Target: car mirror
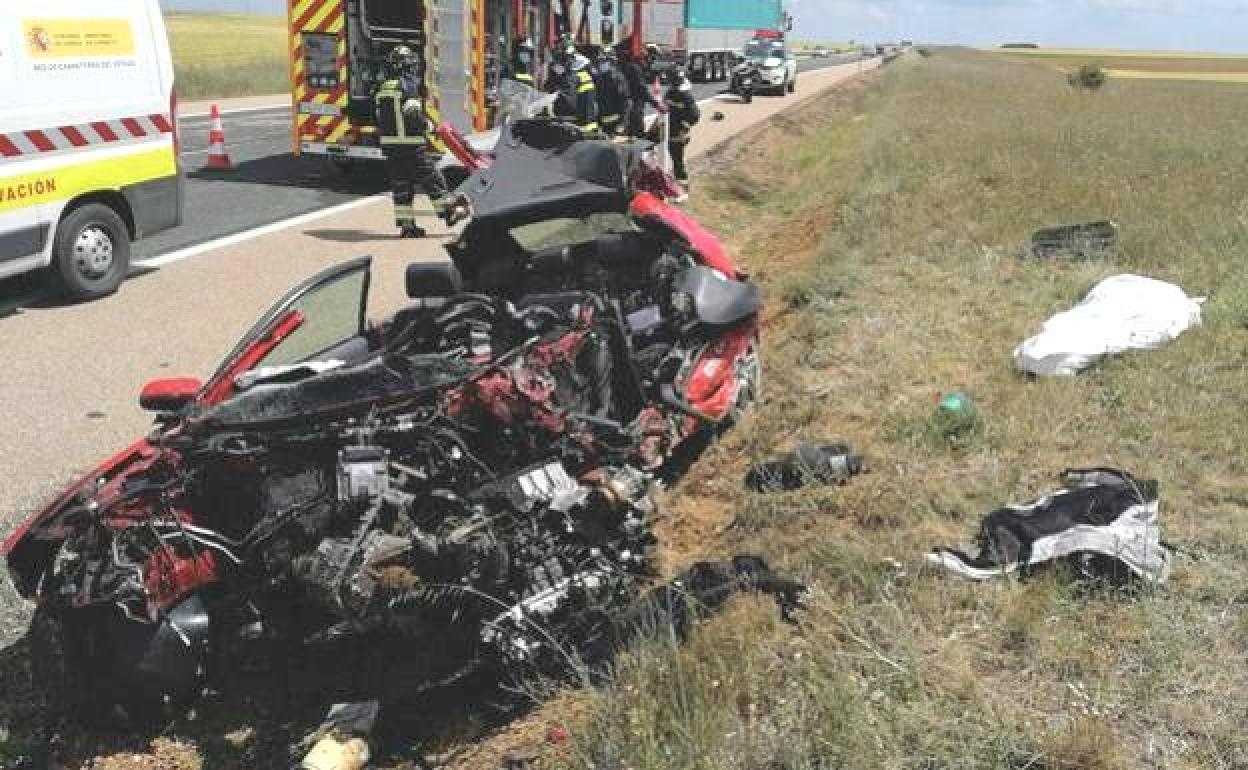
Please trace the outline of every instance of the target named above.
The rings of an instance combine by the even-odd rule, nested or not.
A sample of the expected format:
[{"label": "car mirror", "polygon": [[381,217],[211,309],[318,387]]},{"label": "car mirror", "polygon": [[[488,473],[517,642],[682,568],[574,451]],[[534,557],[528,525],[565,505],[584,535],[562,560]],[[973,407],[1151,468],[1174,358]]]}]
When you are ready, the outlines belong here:
[{"label": "car mirror", "polygon": [[144,386],[139,397],[139,404],[143,410],[156,412],[176,412],[193,402],[202,387],[202,381],[194,378],[167,378],[150,381]]},{"label": "car mirror", "polygon": [[405,276],[406,290],[409,298],[414,299],[445,298],[460,293],[462,286],[462,279],[454,264],[443,262],[416,262],[408,265]]}]

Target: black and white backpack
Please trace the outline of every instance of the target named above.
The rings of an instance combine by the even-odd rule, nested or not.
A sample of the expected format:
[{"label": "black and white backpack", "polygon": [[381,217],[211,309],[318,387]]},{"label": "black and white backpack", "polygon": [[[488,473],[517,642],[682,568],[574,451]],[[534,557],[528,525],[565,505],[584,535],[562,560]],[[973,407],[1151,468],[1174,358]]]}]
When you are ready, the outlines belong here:
[{"label": "black and white backpack", "polygon": [[1158,585],[1168,578],[1171,550],[1160,538],[1158,482],[1151,480],[1138,480],[1125,471],[1105,468],[1067,470],[1060,476],[1064,487],[1030,503],[1000,508],[985,516],[975,540],[979,551],[975,557],[955,548],[940,547],[927,554],[927,561],[970,579],[983,580],[1015,572],[1027,573],[1032,567],[1056,560],[1067,560],[1083,575],[1105,577],[1132,576]]}]

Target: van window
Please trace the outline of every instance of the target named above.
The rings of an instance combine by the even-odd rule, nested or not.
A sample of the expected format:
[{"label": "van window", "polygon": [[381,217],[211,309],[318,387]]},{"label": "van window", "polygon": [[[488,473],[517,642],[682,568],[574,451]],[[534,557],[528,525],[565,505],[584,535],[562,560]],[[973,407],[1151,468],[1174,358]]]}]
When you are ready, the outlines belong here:
[{"label": "van window", "polygon": [[423,11],[420,4],[409,0],[364,0],[362,4],[364,8],[364,17],[370,28],[383,28],[407,30],[421,30],[423,23]]},{"label": "van window", "polygon": [[112,106],[145,105],[166,100],[161,83],[154,32],[146,14],[156,5],[122,0],[100,0],[85,4],[77,0],[8,0],[0,22],[0,65],[4,83],[4,98],[0,102],[0,124],[39,129],[65,123],[40,117],[53,110],[64,119],[73,114],[99,114]]}]

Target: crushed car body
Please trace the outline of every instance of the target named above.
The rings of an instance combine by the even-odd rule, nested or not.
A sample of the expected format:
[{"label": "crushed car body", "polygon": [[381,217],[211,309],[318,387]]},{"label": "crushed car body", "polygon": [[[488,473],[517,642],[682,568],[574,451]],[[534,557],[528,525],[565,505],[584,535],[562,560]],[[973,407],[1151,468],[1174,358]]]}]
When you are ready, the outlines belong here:
[{"label": "crushed car body", "polygon": [[448,249],[454,264],[413,264],[406,275],[411,304],[385,320],[369,322],[366,305],[372,263],[365,257],[333,267],[297,286],[269,309],[204,382],[186,378],[151,382],[139,400],[157,416],[154,431],[102,465],[21,526],[2,546],[16,587],[39,604],[32,624],[34,672],[56,709],[73,714],[119,710],[135,720],[162,718],[191,704],[236,648],[257,639],[323,639],[375,633],[403,634],[418,649],[442,650],[426,679],[441,684],[487,664],[541,672],[570,649],[593,644],[637,599],[653,575],[650,480],[685,442],[728,425],[758,396],[758,290],[693,219],[629,185],[629,151],[605,142],[566,142],[520,124],[505,128],[494,161],[463,184],[476,216]]}]

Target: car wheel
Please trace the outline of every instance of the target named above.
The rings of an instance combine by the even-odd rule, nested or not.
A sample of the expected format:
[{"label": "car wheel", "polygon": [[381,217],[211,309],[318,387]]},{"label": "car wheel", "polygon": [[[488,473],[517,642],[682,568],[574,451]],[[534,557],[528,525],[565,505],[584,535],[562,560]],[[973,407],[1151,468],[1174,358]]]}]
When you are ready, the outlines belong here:
[{"label": "car wheel", "polygon": [[60,223],[57,229],[53,247],[53,267],[66,293],[75,298],[84,300],[98,298],[115,292],[128,273],[130,256],[130,236],[125,223],[115,210],[103,204],[90,203],[73,210]]},{"label": "car wheel", "polygon": [[708,73],[708,67],[705,59],[701,56],[695,56],[689,60],[689,68],[691,80],[698,82],[702,82],[706,80]]}]

